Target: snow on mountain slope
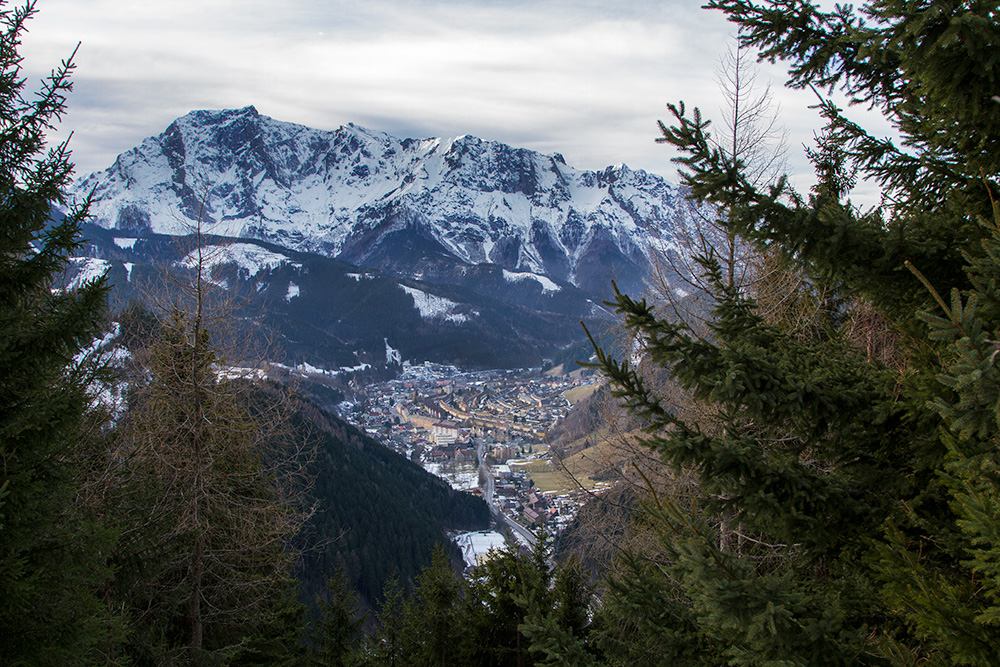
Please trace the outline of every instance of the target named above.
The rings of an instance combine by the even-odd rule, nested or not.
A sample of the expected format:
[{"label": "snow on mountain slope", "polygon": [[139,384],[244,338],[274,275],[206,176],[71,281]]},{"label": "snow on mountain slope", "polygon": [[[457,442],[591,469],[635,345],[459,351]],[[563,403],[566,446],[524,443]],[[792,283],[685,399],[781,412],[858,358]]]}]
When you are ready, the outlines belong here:
[{"label": "snow on mountain slope", "polygon": [[69,259],[76,273],[66,286],[66,290],[71,290],[78,289],[104,276],[110,267],[110,263],[103,259],[88,257],[74,257]]},{"label": "snow on mountain slope", "polygon": [[198,250],[191,251],[178,263],[186,268],[195,269],[200,261],[204,271],[210,272],[214,267],[230,263],[235,264],[249,275],[256,275],[262,272],[288,263],[294,266],[300,266],[286,256],[249,243],[233,243],[224,245],[207,245]]},{"label": "snow on mountain slope", "polygon": [[693,219],[693,208],[680,191],[657,176],[620,165],[597,172],[572,169],[558,154],[550,156],[468,136],[451,139],[404,140],[349,124],[331,132],[273,120],[248,107],[240,110],[194,111],[174,121],[165,132],[120,155],[111,167],[83,178],[74,187],[78,194],[95,191],[94,214],[97,224],[126,236],[147,233],[186,234],[196,227],[216,235],[262,240],[287,248],[385,268],[401,247],[412,247],[416,238],[433,245],[427,247],[468,265],[494,263],[514,274],[527,272],[594,291],[616,275],[637,278],[645,273],[652,238],[670,237]]},{"label": "snow on mountain slope", "polygon": [[460,305],[453,301],[409,287],[400,285],[401,289],[413,298],[414,306],[425,320],[438,318],[452,322],[459,323],[467,321],[468,317],[464,314],[455,312]]},{"label": "snow on mountain slope", "polygon": [[526,280],[533,280],[537,282],[541,285],[543,293],[560,291],[561,287],[546,277],[526,272],[517,273],[505,270],[503,270],[503,276],[506,281],[514,283]]}]

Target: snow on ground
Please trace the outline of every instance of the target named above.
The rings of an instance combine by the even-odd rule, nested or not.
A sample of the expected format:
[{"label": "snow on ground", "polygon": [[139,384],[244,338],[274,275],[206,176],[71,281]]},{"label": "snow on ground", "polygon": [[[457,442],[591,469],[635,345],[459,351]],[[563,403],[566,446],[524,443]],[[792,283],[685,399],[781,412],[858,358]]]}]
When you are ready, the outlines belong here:
[{"label": "snow on ground", "polygon": [[138,239],[134,238],[129,238],[115,237],[113,240],[116,246],[123,249],[132,249]]},{"label": "snow on ground", "polygon": [[77,269],[77,273],[67,286],[68,290],[77,289],[103,276],[110,267],[110,262],[102,259],[83,257],[75,257],[70,259]]},{"label": "snow on ground", "polygon": [[286,302],[290,302],[292,298],[298,297],[300,294],[300,290],[299,286],[291,282],[290,281],[285,298]]},{"label": "snow on ground", "polygon": [[[114,322],[111,331],[106,331],[104,336],[94,339],[90,345],[80,350],[74,358],[75,365],[93,362],[106,364],[110,368],[122,368],[131,356],[127,348],[115,344],[120,332],[120,323]],[[99,376],[92,378],[86,390],[95,406],[101,406],[108,411],[111,420],[114,424],[124,412],[126,405],[126,384],[113,374],[109,379]]]},{"label": "snow on ground", "polygon": [[[297,267],[302,265],[292,261],[286,256],[249,243],[234,243],[226,245],[211,245],[201,248],[201,260],[204,272],[209,273],[217,266],[230,263],[234,263],[251,275],[256,275],[265,270],[270,270],[288,262]],[[177,263],[185,268],[194,269],[198,265],[199,251],[193,250]]]},{"label": "snow on ground", "polygon": [[352,367],[342,367],[336,370],[329,370],[313,366],[306,361],[293,367],[293,370],[299,371],[303,373],[319,375],[329,375],[334,376],[346,372],[358,372],[370,368],[370,364],[362,364]]},{"label": "snow on ground", "polygon": [[259,381],[267,379],[267,371],[262,368],[255,368],[231,366],[217,366],[213,366],[216,373],[216,377],[221,380],[235,380],[233,379]]},{"label": "snow on ground", "polygon": [[372,368],[368,363],[362,363],[353,367],[343,367],[333,370],[325,369],[311,365],[307,361],[294,366],[290,366],[279,363],[271,363],[272,366],[283,369],[292,373],[297,373],[306,376],[317,376],[335,377],[344,373],[355,373]]},{"label": "snow on ground", "polygon": [[542,287],[543,293],[554,293],[560,291],[561,287],[546,276],[525,272],[513,272],[503,269],[503,278],[508,282],[520,282],[526,280],[536,280]]},{"label": "snow on ground", "polygon": [[423,462],[423,466],[426,471],[447,481],[456,490],[464,491],[477,488],[479,484],[478,467],[475,462],[458,463],[452,462],[440,463]]},{"label": "snow on ground", "polygon": [[424,319],[440,318],[452,322],[459,323],[469,320],[466,315],[454,312],[459,304],[450,300],[412,288],[400,285],[403,290],[413,298],[415,307]]},{"label": "snow on ground", "polygon": [[404,360],[402,371],[396,379],[397,382],[434,380],[442,376],[447,376],[452,377],[461,373],[456,366],[435,364],[428,362],[417,364],[412,363],[408,360]]},{"label": "snow on ground", "polygon": [[114,322],[110,331],[107,331],[102,337],[93,339],[89,346],[81,349],[74,358],[74,363],[80,363],[86,358],[94,356],[103,349],[108,348],[115,339],[120,333],[120,323]]},{"label": "snow on ground", "polygon": [[454,543],[461,548],[466,565],[471,567],[481,563],[482,557],[492,550],[503,550],[507,543],[504,535],[495,531],[477,531],[456,534],[453,538]]},{"label": "snow on ground", "polygon": [[131,282],[131,273],[135,263],[129,262],[125,262],[124,267],[126,270],[126,278],[127,282]]},{"label": "snow on ground", "polygon": [[384,338],[386,357],[386,364],[401,364],[402,360],[400,351],[390,346],[387,338]]}]

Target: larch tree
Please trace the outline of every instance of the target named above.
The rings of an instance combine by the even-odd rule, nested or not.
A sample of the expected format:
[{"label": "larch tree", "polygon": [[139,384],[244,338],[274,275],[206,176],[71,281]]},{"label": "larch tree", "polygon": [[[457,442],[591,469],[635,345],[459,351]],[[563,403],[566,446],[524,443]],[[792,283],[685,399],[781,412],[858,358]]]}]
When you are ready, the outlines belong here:
[{"label": "larch tree", "polygon": [[211,261],[199,227],[191,256],[193,273],[190,285],[178,282],[159,315],[147,349],[136,358],[135,384],[111,455],[118,464],[107,493],[107,509],[122,527],[122,540],[113,558],[120,572],[115,595],[128,611],[129,635],[125,651],[139,662],[179,661],[196,664],[231,659],[245,649],[257,651],[250,640],[274,622],[287,625],[291,571],[295,557],[289,545],[303,518],[296,496],[305,486],[290,477],[301,472],[303,443],[287,442],[283,428],[291,413],[284,389],[260,387],[258,371],[233,371],[213,336],[228,323],[231,312],[209,296]]},{"label": "larch tree", "polygon": [[106,290],[102,278],[73,289],[59,289],[59,281],[73,254],[81,247],[80,228],[87,215],[87,202],[70,206],[64,193],[73,169],[66,143],[47,148],[46,134],[65,112],[65,96],[71,89],[72,58],[65,61],[46,78],[37,94],[27,92],[18,50],[25,25],[35,11],[33,2],[16,9],[0,8],[0,662],[7,665],[65,665],[91,662],[91,649],[104,634],[96,590],[105,573],[101,564],[113,541],[108,530],[88,521],[75,499],[81,482],[80,466],[89,437],[91,402],[86,390],[91,375],[84,350],[101,330]]}]

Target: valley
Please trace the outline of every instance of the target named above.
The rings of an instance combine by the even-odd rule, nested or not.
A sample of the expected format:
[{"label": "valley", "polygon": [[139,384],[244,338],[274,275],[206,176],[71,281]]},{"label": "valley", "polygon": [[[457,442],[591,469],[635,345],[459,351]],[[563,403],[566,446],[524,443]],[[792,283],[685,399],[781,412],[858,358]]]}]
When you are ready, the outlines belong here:
[{"label": "valley", "polygon": [[567,375],[535,369],[514,370],[461,371],[457,367],[430,363],[415,365],[405,363],[399,378],[366,386],[353,400],[339,405],[340,415],[392,449],[449,482],[455,489],[469,491],[484,498],[490,508],[497,529],[473,539],[461,533],[454,540],[464,549],[467,565],[475,565],[490,547],[502,545],[505,533],[527,544],[534,543],[533,531],[543,528],[556,534],[572,519],[589,492],[603,487],[606,483],[579,480],[566,472],[552,455],[548,445],[548,430],[568,413],[571,398],[591,391],[597,379],[582,369]]}]

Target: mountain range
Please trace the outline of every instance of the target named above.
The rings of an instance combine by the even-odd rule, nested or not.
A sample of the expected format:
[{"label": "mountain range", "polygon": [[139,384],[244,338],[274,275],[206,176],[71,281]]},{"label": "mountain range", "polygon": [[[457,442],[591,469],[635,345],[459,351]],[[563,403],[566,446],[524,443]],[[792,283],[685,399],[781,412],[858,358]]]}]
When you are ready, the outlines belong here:
[{"label": "mountain range", "polygon": [[351,124],[327,132],[272,119],[249,107],[240,110],[194,111],[172,122],[164,132],[121,154],[110,167],[77,180],[71,194],[82,197],[92,193],[89,257],[77,260],[77,279],[107,270],[120,300],[138,296],[159,272],[190,273],[198,266],[192,244],[200,238],[203,273],[212,283],[240,297],[274,335],[287,363],[320,370],[382,368],[404,359],[437,361],[471,367],[532,365],[582,336],[578,322],[609,318],[601,302],[610,295],[612,278],[624,290],[638,294],[650,268],[650,254],[681,252],[680,239],[697,223],[699,211],[679,189],[653,174],[619,165],[600,171],[574,170],[562,158],[467,136],[450,139],[400,139]]}]

